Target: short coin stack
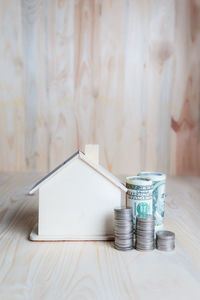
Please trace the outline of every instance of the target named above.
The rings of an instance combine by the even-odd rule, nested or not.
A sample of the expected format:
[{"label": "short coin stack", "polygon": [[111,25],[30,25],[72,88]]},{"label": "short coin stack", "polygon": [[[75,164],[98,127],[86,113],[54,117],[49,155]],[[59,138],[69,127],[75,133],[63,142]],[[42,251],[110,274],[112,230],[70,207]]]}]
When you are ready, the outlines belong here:
[{"label": "short coin stack", "polygon": [[143,251],[149,251],[154,249],[154,245],[155,225],[155,218],[151,215],[148,214],[144,215],[138,215],[136,219],[136,229],[135,233],[136,241],[136,250]]},{"label": "short coin stack", "polygon": [[175,247],[175,234],[173,232],[169,231],[161,230],[163,231],[157,231],[156,236],[156,247],[158,250],[165,251],[172,251]]},{"label": "short coin stack", "polygon": [[116,208],[114,211],[114,224],[115,244],[115,248],[119,250],[125,251],[133,249],[133,222],[132,209],[130,208]]}]

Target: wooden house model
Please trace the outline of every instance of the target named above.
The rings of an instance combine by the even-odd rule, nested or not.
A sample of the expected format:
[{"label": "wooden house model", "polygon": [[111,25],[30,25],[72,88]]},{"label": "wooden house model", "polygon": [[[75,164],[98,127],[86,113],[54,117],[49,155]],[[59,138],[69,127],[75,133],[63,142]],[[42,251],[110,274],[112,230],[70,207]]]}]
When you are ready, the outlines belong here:
[{"label": "wooden house model", "polygon": [[39,208],[38,223],[34,228],[30,235],[30,239],[34,241],[67,240],[109,240],[113,239],[113,209],[122,205],[122,201],[127,190],[125,186],[114,176],[104,168],[98,164],[98,145],[86,145],[86,149],[85,153],[78,151],[33,186],[29,193],[32,194],[39,189]]}]

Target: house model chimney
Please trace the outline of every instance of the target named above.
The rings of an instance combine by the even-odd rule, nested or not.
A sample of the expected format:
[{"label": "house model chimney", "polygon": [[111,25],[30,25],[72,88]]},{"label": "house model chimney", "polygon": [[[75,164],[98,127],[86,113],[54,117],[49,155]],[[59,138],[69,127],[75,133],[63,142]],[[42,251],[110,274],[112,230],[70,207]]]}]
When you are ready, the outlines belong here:
[{"label": "house model chimney", "polygon": [[97,144],[86,144],[85,147],[85,154],[91,162],[95,164],[99,164],[99,145]]}]

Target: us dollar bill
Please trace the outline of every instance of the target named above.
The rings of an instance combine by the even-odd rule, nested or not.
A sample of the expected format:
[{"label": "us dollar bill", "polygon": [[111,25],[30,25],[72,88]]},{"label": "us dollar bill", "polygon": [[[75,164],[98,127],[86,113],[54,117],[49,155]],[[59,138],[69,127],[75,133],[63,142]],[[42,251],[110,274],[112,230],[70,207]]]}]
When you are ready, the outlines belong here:
[{"label": "us dollar bill", "polygon": [[151,179],[143,178],[140,176],[133,176],[131,177],[127,177],[126,180],[126,186],[128,190],[127,193],[127,207],[131,207],[132,208],[133,218],[134,227],[135,227],[136,221],[136,216],[139,215],[148,214],[152,214],[152,197],[153,187]]},{"label": "us dollar bill", "polygon": [[159,226],[163,225],[164,221],[165,203],[165,193],[166,179],[166,175],[162,173],[156,172],[141,172],[137,175],[139,176],[147,178],[151,180],[153,184],[153,214],[156,220],[155,226]]}]

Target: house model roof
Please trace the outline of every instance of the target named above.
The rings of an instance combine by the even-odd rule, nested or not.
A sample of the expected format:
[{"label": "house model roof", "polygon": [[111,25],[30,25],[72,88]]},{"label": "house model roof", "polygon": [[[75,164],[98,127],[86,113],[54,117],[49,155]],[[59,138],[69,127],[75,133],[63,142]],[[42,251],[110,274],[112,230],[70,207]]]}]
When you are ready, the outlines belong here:
[{"label": "house model roof", "polygon": [[29,194],[33,194],[36,191],[51,178],[54,176],[69,164],[77,158],[82,160],[97,172],[103,176],[112,183],[123,191],[126,192],[127,192],[127,188],[122,184],[118,178],[114,176],[107,170],[98,164],[95,164],[91,162],[83,152],[79,151],[78,151],[75,153],[65,161],[54,169],[43,178],[34,185],[29,192]]}]

